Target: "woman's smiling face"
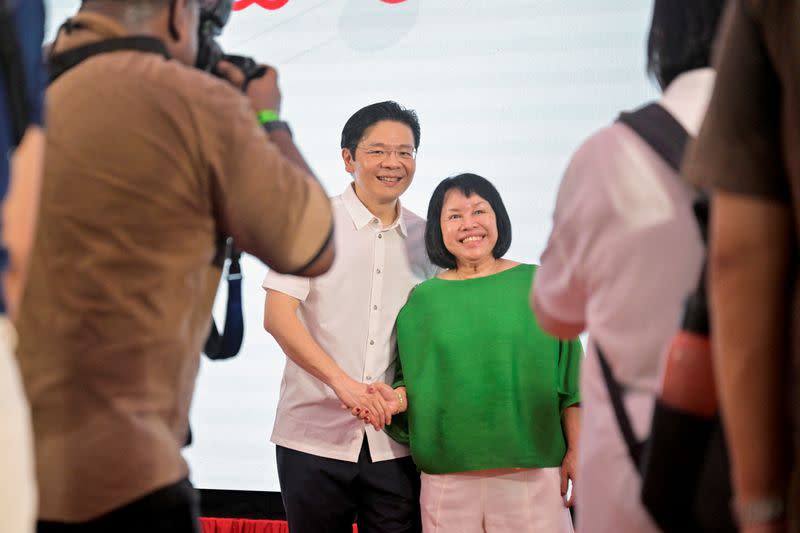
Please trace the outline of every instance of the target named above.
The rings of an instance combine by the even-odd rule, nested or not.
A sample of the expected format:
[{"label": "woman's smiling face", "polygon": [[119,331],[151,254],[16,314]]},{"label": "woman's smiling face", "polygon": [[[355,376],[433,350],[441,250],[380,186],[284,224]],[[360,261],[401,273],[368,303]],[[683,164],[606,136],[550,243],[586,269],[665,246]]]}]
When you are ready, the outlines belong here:
[{"label": "woman's smiling face", "polygon": [[457,264],[481,262],[493,256],[493,251],[497,242],[498,234],[495,212],[489,202],[482,197],[474,193],[467,197],[459,188],[453,188],[446,193],[443,204],[440,221],[444,245],[447,249],[456,259]]}]

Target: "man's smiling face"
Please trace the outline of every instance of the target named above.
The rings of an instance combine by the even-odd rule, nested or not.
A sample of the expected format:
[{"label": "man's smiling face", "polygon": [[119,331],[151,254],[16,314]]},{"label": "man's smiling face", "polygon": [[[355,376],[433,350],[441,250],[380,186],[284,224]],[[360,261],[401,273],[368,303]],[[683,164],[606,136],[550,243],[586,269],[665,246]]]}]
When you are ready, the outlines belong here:
[{"label": "man's smiling face", "polygon": [[356,149],[356,153],[352,155],[348,149],[342,150],[346,169],[354,178],[357,194],[368,204],[385,204],[396,200],[402,195],[412,182],[416,168],[414,138],[411,128],[402,122],[385,120],[376,123],[366,130]]}]

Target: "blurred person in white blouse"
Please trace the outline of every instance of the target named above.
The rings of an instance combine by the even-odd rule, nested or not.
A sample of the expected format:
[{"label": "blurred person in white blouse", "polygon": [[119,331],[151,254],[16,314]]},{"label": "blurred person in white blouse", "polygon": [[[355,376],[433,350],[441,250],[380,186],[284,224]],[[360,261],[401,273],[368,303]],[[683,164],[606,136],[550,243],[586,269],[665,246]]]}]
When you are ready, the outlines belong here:
[{"label": "blurred person in white blouse", "polygon": [[[615,123],[590,136],[572,157],[559,189],[552,230],[530,298],[542,329],[561,338],[571,338],[587,330],[591,340],[581,377],[582,430],[578,456],[577,527],[582,533],[653,532],[659,531],[640,502],[640,476],[627,451],[599,365],[596,346],[601,345],[615,377],[625,389],[624,401],[637,440],[648,434],[663,351],[679,323],[683,301],[699,280],[704,248],[692,210],[694,191],[648,144],[626,125]],[[648,69],[664,92],[658,103],[692,135],[697,135],[716,76],[710,67],[712,46],[725,0],[655,0],[648,42]]]}]

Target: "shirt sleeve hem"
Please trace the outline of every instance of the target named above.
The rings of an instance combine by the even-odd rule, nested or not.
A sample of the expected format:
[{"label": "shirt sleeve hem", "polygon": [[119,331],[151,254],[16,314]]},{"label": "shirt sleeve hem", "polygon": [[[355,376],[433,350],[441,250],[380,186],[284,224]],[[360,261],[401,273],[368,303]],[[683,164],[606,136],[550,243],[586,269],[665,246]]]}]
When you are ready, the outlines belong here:
[{"label": "shirt sleeve hem", "polygon": [[559,338],[566,339],[572,339],[581,333],[585,328],[585,321],[575,322],[566,321],[556,317],[547,306],[546,307],[535,288],[533,298],[536,318],[539,325],[543,330]]},{"label": "shirt sleeve hem", "polygon": [[560,414],[562,417],[564,413],[568,407],[579,406],[581,402],[580,396],[576,396],[568,399],[563,402],[560,408]]}]

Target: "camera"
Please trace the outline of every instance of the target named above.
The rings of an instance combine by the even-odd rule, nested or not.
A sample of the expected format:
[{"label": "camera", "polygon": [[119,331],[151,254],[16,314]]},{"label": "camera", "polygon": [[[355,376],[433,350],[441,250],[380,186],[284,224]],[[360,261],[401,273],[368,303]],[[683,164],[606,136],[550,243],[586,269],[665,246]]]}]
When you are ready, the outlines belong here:
[{"label": "camera", "polygon": [[216,66],[220,60],[224,60],[237,66],[245,74],[245,81],[244,88],[253,79],[263,76],[266,72],[266,68],[257,64],[252,58],[244,56],[225,54],[216,40],[229,20],[232,9],[233,0],[203,0],[201,4],[197,60],[195,66],[200,69],[211,73],[219,77],[224,77],[217,71]]}]

